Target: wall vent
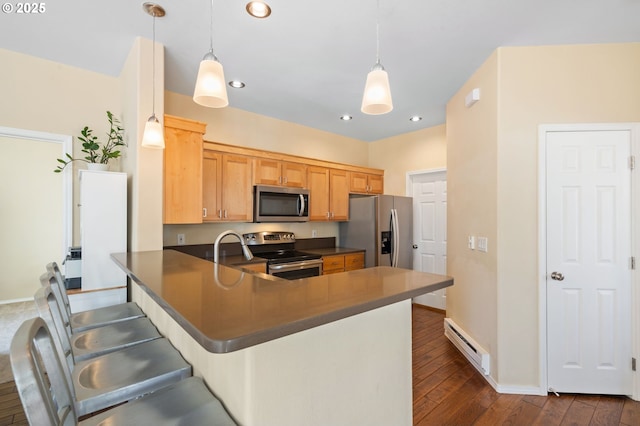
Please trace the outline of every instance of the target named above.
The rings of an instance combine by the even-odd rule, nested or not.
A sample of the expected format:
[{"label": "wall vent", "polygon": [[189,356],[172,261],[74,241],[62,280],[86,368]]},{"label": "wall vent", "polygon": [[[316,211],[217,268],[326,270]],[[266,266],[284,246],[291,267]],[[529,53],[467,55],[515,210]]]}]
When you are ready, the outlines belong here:
[{"label": "wall vent", "polygon": [[445,318],[444,323],[445,335],[461,352],[474,366],[480,372],[485,375],[489,375],[490,371],[490,354],[480,346],[452,320],[448,318]]}]

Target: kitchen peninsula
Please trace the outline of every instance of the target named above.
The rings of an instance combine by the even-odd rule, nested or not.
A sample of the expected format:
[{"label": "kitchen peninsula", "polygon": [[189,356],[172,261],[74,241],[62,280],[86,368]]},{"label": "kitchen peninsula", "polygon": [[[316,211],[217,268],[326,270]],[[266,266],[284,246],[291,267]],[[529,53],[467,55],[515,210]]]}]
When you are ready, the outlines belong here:
[{"label": "kitchen peninsula", "polygon": [[452,285],[453,278],[388,267],[379,267],[290,281],[228,267],[171,250],[157,251],[114,254],[113,258],[131,279],[131,297],[193,366],[195,375],[202,376],[212,391],[222,400],[233,417],[242,425],[412,425],[411,348],[411,298]]}]

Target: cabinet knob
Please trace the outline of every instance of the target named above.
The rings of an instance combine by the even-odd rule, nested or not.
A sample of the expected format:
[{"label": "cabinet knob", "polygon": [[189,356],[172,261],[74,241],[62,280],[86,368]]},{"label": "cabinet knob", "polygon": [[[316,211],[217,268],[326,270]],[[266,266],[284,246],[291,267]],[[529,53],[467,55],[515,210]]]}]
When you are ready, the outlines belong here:
[{"label": "cabinet knob", "polygon": [[206,219],[207,215],[207,208],[203,208],[203,217],[205,217]]}]

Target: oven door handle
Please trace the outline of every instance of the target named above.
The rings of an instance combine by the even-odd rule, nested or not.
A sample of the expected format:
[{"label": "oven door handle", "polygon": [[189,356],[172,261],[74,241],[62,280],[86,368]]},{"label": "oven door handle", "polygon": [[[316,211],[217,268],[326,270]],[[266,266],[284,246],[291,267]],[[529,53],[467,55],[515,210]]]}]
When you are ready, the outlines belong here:
[{"label": "oven door handle", "polygon": [[323,262],[321,259],[316,259],[312,260],[308,260],[296,262],[291,262],[282,264],[270,265],[268,267],[270,272],[282,272],[294,270],[305,269],[321,266]]}]

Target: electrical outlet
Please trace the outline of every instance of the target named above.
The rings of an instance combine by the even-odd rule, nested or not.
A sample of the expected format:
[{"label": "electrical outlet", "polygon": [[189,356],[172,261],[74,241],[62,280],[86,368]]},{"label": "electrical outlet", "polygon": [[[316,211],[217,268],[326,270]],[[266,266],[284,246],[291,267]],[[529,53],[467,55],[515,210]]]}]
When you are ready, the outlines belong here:
[{"label": "electrical outlet", "polygon": [[313,231],[312,229],[312,237],[315,238],[318,236],[317,232],[318,231],[314,229]]},{"label": "electrical outlet", "polygon": [[179,234],[178,233],[177,238],[178,245],[185,245],[186,241],[185,240],[185,234]]},{"label": "electrical outlet", "polygon": [[468,247],[470,250],[474,250],[475,248],[475,237],[473,236],[469,236],[468,239]]},{"label": "electrical outlet", "polygon": [[488,238],[486,237],[478,237],[478,250],[482,252],[488,252]]}]

